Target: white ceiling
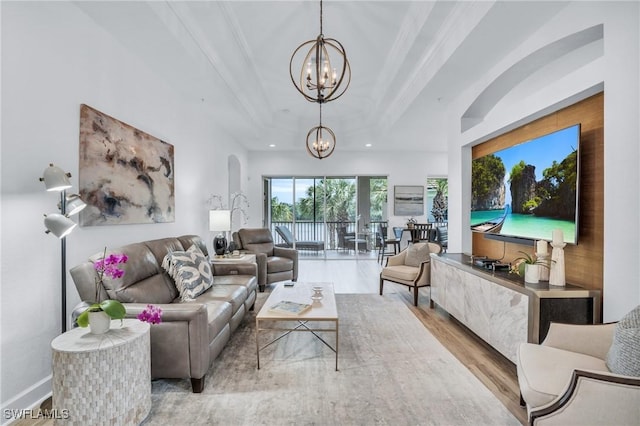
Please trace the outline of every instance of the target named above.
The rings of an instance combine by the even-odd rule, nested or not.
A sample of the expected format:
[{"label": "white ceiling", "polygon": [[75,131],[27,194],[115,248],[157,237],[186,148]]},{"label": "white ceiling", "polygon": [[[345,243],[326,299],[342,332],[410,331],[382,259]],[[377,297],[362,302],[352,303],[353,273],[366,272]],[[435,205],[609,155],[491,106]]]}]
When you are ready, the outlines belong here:
[{"label": "white ceiling", "polygon": [[[324,1],[324,36],[339,40],[345,48],[352,70],[351,84],[344,96],[323,106],[323,123],[335,131],[340,150],[365,150],[364,143],[371,142],[374,150],[403,150],[446,151],[444,122],[446,105],[568,3],[564,2],[508,1]],[[289,60],[296,47],[304,41],[315,39],[319,32],[319,1],[152,1],[148,2],[76,2],[77,6],[182,94],[190,102],[203,102],[211,111],[212,119],[250,150],[268,150],[268,143],[275,143],[279,150],[299,150],[309,129],[318,124],[318,105],[307,101],[296,91],[289,77]]]}]

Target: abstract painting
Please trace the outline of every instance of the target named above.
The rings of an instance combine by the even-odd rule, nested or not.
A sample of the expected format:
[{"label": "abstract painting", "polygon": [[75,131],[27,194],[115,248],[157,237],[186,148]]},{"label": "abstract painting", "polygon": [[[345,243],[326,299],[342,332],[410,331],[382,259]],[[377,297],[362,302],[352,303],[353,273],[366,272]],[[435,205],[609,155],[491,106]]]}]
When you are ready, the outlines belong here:
[{"label": "abstract painting", "polygon": [[424,186],[394,186],[394,215],[399,216],[419,216],[424,214]]},{"label": "abstract painting", "polygon": [[88,106],[81,104],[80,121],[80,141],[79,178],[80,196],[88,206],[80,214],[80,225],[87,226],[175,222],[174,189],[174,146],[163,141]]}]

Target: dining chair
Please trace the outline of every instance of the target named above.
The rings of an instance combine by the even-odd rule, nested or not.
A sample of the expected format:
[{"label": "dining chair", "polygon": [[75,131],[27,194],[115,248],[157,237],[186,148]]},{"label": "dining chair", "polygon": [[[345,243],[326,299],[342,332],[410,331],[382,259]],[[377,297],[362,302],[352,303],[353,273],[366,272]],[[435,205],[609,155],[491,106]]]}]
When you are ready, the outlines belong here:
[{"label": "dining chair", "polygon": [[[381,241],[378,253],[378,261],[382,264],[384,258],[394,255],[400,252],[400,238],[397,238],[396,228],[394,228],[394,233],[396,236],[396,238],[388,238],[387,232],[388,230],[388,225],[385,223],[379,223],[379,232]],[[387,246],[393,246],[393,253],[387,251]],[[402,232],[402,228],[397,228],[400,229],[400,236]]]},{"label": "dining chair", "polygon": [[433,241],[431,229],[432,229],[432,223],[416,223],[412,231],[412,242],[416,243],[419,242],[426,242]]}]

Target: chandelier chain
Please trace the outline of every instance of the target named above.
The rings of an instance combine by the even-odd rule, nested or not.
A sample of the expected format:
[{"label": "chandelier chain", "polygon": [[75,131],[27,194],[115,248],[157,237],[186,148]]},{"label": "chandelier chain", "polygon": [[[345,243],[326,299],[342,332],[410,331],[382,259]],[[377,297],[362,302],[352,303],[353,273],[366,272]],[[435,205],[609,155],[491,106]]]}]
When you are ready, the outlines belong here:
[{"label": "chandelier chain", "polygon": [[322,0],[320,0],[320,34],[322,37],[323,33],[323,4]]}]

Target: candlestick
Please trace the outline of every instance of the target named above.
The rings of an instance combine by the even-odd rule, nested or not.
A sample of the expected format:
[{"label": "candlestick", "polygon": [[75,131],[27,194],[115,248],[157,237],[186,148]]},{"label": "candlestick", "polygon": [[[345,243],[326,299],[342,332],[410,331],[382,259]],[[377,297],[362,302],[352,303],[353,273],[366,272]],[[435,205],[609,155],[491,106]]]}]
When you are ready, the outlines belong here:
[{"label": "candlestick", "polygon": [[567,245],[564,243],[559,243],[552,242],[551,245],[553,247],[552,251],[550,276],[549,277],[549,284],[557,286],[565,286],[565,275],[564,252],[563,248]]},{"label": "candlestick", "polygon": [[549,281],[550,272],[549,257],[548,253],[546,251],[546,241],[545,244],[545,253],[537,252],[536,255],[539,261],[539,281]]},{"label": "candlestick", "polygon": [[548,252],[548,246],[547,241],[543,240],[539,240],[541,241],[537,241],[537,248],[536,253],[538,256],[542,255],[546,255]]},{"label": "candlestick", "polygon": [[560,229],[554,229],[552,232],[552,245],[555,244],[559,244],[564,243],[563,231]]}]

